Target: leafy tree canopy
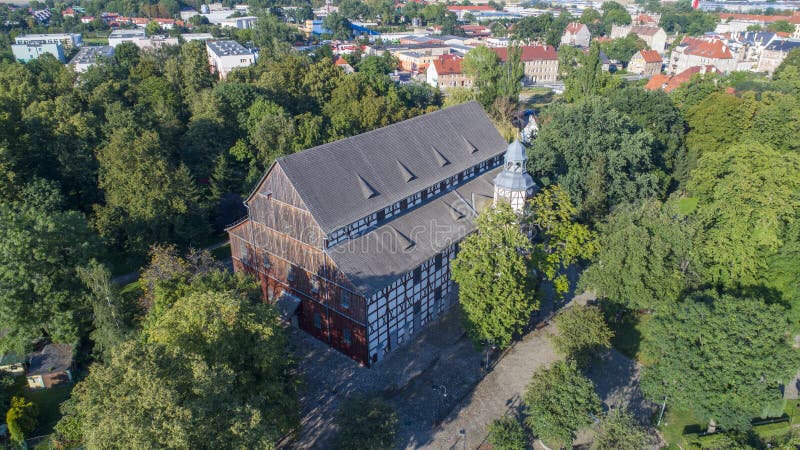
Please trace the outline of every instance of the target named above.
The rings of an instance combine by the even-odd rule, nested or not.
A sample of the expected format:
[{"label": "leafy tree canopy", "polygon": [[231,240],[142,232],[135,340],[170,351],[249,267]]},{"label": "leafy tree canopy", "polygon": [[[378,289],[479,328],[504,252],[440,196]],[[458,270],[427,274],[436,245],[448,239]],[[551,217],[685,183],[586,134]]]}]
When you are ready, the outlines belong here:
[{"label": "leafy tree canopy", "polygon": [[520,230],[519,219],[508,204],[501,202],[497,206],[482,213],[477,218],[477,232],[469,236],[461,243],[459,252],[452,264],[452,278],[459,286],[459,299],[466,318],[468,333],[476,343],[491,341],[502,348],[509,345],[515,333],[519,333],[528,322],[533,311],[539,307],[532,293],[532,284],[529,276],[528,257],[523,254],[531,249],[530,241]]},{"label": "leafy tree canopy", "polygon": [[171,308],[155,320],[146,322],[140,339],[118,345],[107,363],[93,365],[88,376],[75,387],[70,400],[61,407],[65,415],[56,427],[61,442],[66,444],[81,442],[85,448],[106,448],[122,445],[129,447],[252,447],[268,448],[274,446],[276,440],[296,426],[298,406],[285,335],[276,314],[269,307],[225,291],[194,292],[177,300]]},{"label": "leafy tree canopy", "polygon": [[694,253],[694,230],[688,220],[676,214],[671,207],[653,201],[637,205],[623,206],[610,215],[604,223],[598,225],[600,236],[599,252],[593,263],[582,274],[580,285],[583,289],[594,289],[599,298],[607,299],[631,309],[644,309],[660,311],[668,311],[674,308],[683,291],[692,286],[699,270]]},{"label": "leafy tree canopy", "polygon": [[561,312],[557,317],[555,322],[559,332],[553,336],[552,340],[556,350],[575,361],[578,366],[584,368],[604,349],[609,349],[614,333],[608,328],[601,310],[595,306],[584,306],[576,305]]},{"label": "leafy tree canopy", "polygon": [[528,201],[525,222],[536,232],[532,256],[535,268],[553,282],[556,293],[563,296],[569,292],[569,281],[564,271],[571,265],[583,260],[590,260],[598,252],[597,234],[584,225],[577,222],[577,211],[566,192],[558,184],[545,188]]},{"label": "leafy tree canopy", "polygon": [[658,315],[648,322],[644,331],[645,339],[642,345],[643,359],[649,362],[642,370],[642,389],[652,401],[663,401],[665,394],[670,403],[678,408],[687,408],[703,419],[714,420],[721,428],[742,430],[750,428],[750,420],[758,416],[768,403],[782,398],[780,387],[794,376],[800,363],[800,354],[788,345],[786,333],[788,326],[785,307],[777,304],[769,304],[758,298],[746,297],[738,298],[709,291],[694,293],[685,299],[673,313]]},{"label": "leafy tree canopy", "polygon": [[653,136],[649,131],[643,130],[630,118],[612,108],[608,100],[601,98],[591,98],[576,104],[556,104],[547,108],[543,114],[543,125],[530,151],[529,170],[546,184],[557,183],[568,192],[580,216],[590,218],[602,217],[612,205],[658,196],[662,190],[654,162]]},{"label": "leafy tree canopy", "polygon": [[600,400],[595,391],[593,382],[582,375],[574,363],[557,361],[551,367],[538,369],[533,375],[524,395],[526,422],[534,434],[541,439],[549,446],[570,447],[578,430],[590,425],[593,421],[592,416],[601,413]]},{"label": "leafy tree canopy", "polygon": [[753,143],[743,143],[701,156],[698,166],[692,173],[688,188],[698,202],[694,216],[701,228],[700,254],[708,268],[707,274],[712,281],[728,284],[750,285],[765,267],[767,258],[777,253],[784,243],[787,226],[797,218],[800,211],[800,154],[776,151],[765,145]]},{"label": "leafy tree canopy", "polygon": [[5,351],[12,350],[24,355],[30,348],[31,339],[47,336],[57,342],[76,343],[85,330],[91,309],[85,300],[83,288],[77,276],[76,268],[87,263],[92,256],[100,254],[98,239],[89,227],[84,215],[78,211],[62,211],[62,198],[54,184],[39,180],[23,189],[27,202],[0,202],[0,327],[6,332],[0,343]]}]

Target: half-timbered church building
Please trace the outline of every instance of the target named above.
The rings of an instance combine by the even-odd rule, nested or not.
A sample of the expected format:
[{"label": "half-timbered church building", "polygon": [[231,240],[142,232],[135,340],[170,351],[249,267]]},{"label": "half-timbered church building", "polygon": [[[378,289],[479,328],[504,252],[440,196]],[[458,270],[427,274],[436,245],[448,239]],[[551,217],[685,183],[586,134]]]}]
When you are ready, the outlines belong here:
[{"label": "half-timbered church building", "polygon": [[252,273],[261,280],[264,298],[302,329],[365,365],[375,364],[436,318],[457,301],[449,267],[462,238],[474,231],[476,214],[499,200],[509,201],[517,211],[537,186],[525,171],[525,150],[517,141],[509,146],[477,103],[471,102],[423,115],[366,133],[313,148],[276,160],[246,200],[248,217],[228,228],[235,270]]}]

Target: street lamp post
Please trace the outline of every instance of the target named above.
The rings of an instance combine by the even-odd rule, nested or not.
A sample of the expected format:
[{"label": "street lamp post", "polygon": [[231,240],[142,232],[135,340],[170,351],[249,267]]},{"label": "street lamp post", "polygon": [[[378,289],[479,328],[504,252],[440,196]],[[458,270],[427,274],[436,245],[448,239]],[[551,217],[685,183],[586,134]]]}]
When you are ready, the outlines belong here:
[{"label": "street lamp post", "polygon": [[466,430],[465,429],[461,429],[459,432],[462,437],[463,445],[463,450],[466,450],[467,448],[466,434]]}]

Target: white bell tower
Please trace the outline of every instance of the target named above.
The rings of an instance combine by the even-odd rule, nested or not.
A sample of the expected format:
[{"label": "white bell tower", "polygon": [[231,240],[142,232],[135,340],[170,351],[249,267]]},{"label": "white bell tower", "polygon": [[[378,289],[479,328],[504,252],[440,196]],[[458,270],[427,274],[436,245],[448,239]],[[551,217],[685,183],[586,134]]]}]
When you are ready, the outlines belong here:
[{"label": "white bell tower", "polygon": [[523,212],[525,201],[539,189],[531,176],[526,172],[526,164],[527,158],[525,149],[519,141],[516,140],[508,146],[504,156],[504,165],[503,170],[494,178],[494,204],[496,205],[498,201],[505,201],[509,203],[514,211],[519,214]]}]

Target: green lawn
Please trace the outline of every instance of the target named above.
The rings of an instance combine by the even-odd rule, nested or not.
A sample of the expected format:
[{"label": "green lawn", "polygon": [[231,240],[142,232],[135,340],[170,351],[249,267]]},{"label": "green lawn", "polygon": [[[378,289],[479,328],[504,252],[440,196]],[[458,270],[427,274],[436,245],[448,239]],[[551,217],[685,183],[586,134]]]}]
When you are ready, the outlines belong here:
[{"label": "green lawn", "polygon": [[[660,429],[670,448],[688,448],[683,435],[689,433],[699,433],[705,430],[705,425],[695,418],[691,412],[680,410],[673,410],[668,408],[661,423]],[[800,402],[794,400],[785,402],[782,413],[789,417],[789,421],[755,426],[752,430],[765,442],[773,441],[784,436],[790,432],[794,424],[800,422]]]},{"label": "green lawn", "polygon": [[680,213],[684,215],[688,215],[692,213],[696,208],[698,203],[698,199],[693,197],[686,197],[678,201],[678,209]]},{"label": "green lawn", "polygon": [[705,427],[695,418],[691,412],[673,409],[669,409],[669,404],[659,428],[668,444],[672,448],[678,448],[677,445],[682,445],[684,432],[699,432],[704,431]]},{"label": "green lawn", "polygon": [[70,396],[73,385],[69,384],[46,389],[34,390],[26,390],[24,395],[38,406],[39,412],[37,428],[32,435],[37,436],[46,435],[52,433],[53,427],[61,417],[59,409],[59,405]]}]

